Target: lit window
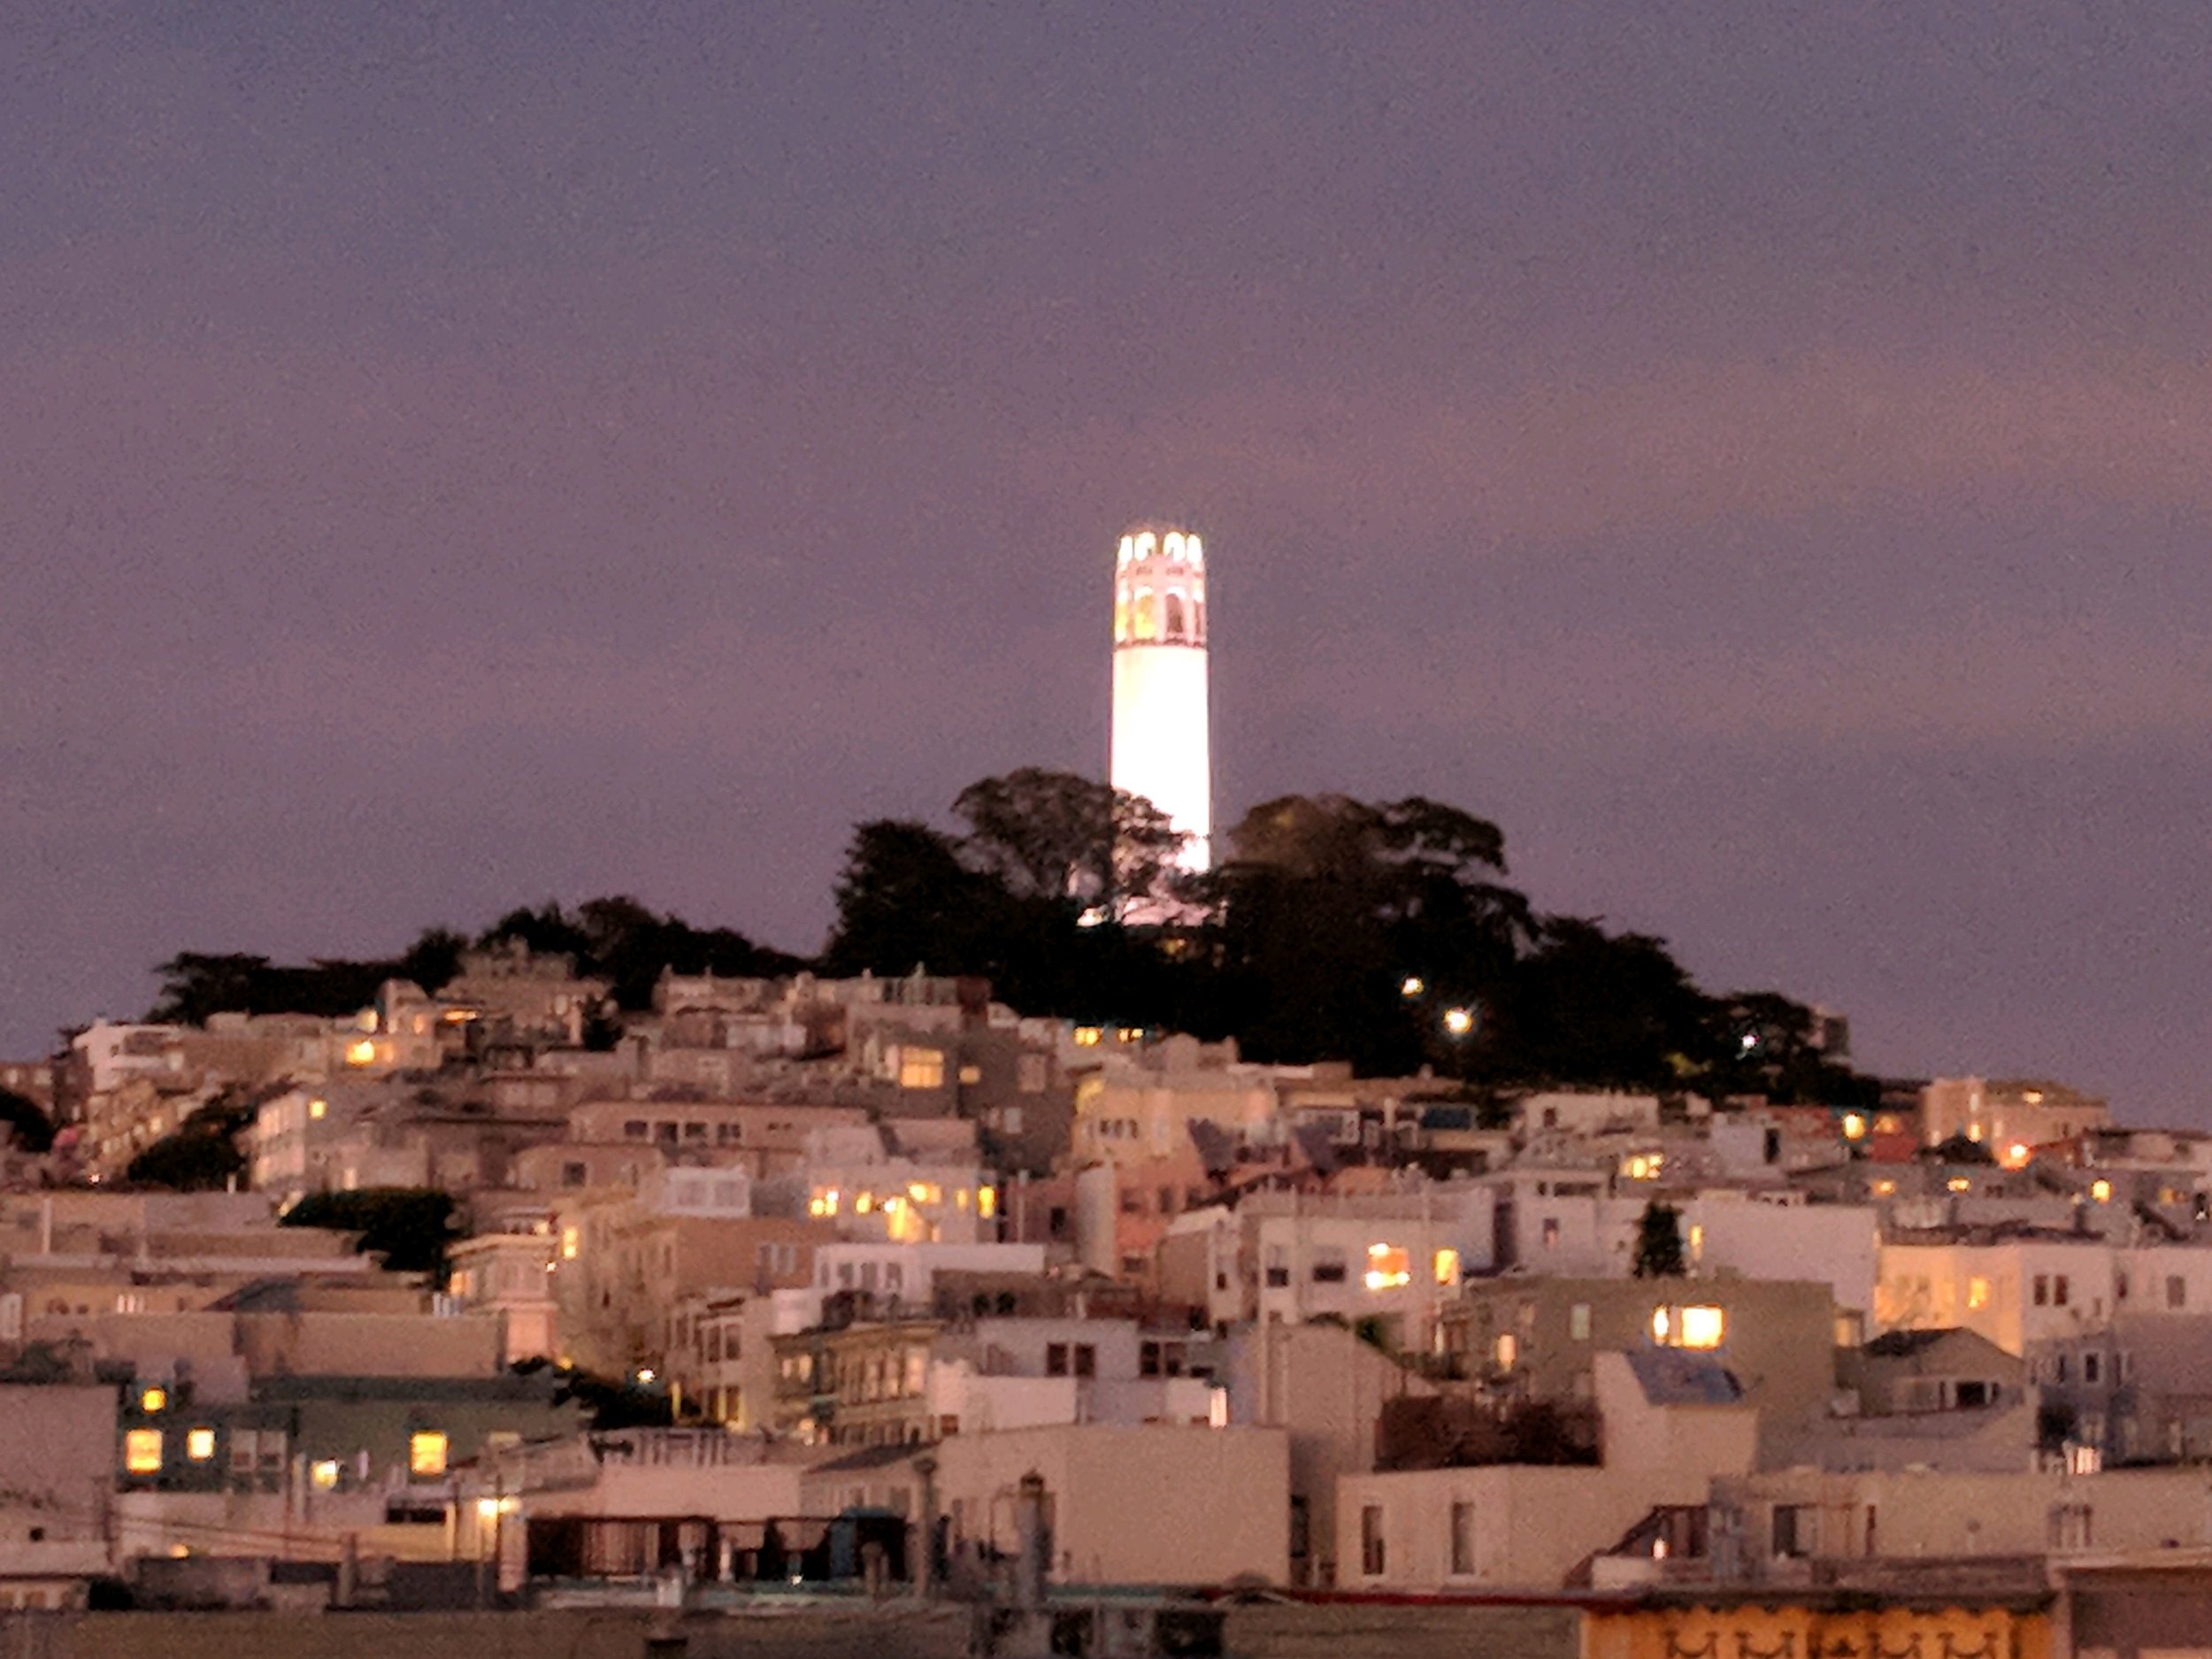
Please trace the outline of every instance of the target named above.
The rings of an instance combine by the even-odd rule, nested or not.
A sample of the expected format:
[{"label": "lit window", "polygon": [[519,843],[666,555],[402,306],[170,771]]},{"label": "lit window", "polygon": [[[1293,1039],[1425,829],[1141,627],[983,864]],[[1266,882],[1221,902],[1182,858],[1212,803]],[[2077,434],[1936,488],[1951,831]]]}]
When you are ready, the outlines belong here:
[{"label": "lit window", "polygon": [[344,1055],[346,1064],[357,1067],[365,1067],[374,1064],[377,1056],[375,1043],[368,1039],[362,1039],[347,1045]]},{"label": "lit window", "polygon": [[149,1415],[157,1414],[164,1410],[167,1403],[167,1396],[165,1389],[159,1386],[150,1386],[143,1390],[140,1398],[141,1410]]},{"label": "lit window", "polygon": [[982,1075],[980,1067],[973,1064],[961,1066],[958,1075],[960,1082],[965,1086],[973,1086],[980,1083]]},{"label": "lit window", "polygon": [[2108,1202],[2112,1195],[2112,1185],[2108,1179],[2099,1178],[2092,1182],[2090,1191],[2092,1198],[2096,1202],[2101,1203]]},{"label": "lit window", "polygon": [[187,1438],[187,1455],[189,1459],[196,1462],[207,1462],[214,1457],[216,1447],[215,1431],[209,1427],[196,1427],[188,1431]]},{"label": "lit window", "polygon": [[913,1202],[935,1205],[942,1203],[942,1189],[939,1184],[918,1181],[908,1184],[908,1196]]},{"label": "lit window", "polygon": [[1650,1326],[1654,1341],[1662,1346],[1708,1350],[1720,1348],[1725,1338],[1725,1317],[1724,1309],[1708,1304],[1682,1307],[1660,1307],[1654,1310]]},{"label": "lit window", "polygon": [[1863,1115],[1855,1112],[1844,1114],[1841,1122],[1841,1131],[1846,1139],[1853,1141],[1862,1140],[1867,1135],[1869,1123]]},{"label": "lit window", "polygon": [[161,1471],[163,1460],[164,1434],[158,1429],[142,1429],[127,1430],[125,1438],[125,1466],[127,1472],[135,1475],[156,1474]]},{"label": "lit window", "polygon": [[1076,1028],[1073,1034],[1074,1042],[1079,1047],[1095,1047],[1102,1041],[1102,1030],[1096,1026],[1084,1026]]},{"label": "lit window", "polygon": [[560,1241],[560,1254],[564,1259],[575,1259],[579,1253],[580,1246],[580,1230],[574,1226],[565,1226],[562,1229]]},{"label": "lit window", "polygon": [[1394,1244],[1371,1244],[1367,1247],[1367,1288],[1371,1290],[1395,1290],[1400,1285],[1410,1285],[1413,1281],[1413,1263],[1403,1249]]},{"label": "lit window", "polygon": [[901,1048],[899,1079],[901,1087],[912,1089],[937,1088],[943,1087],[945,1076],[945,1058],[941,1049],[910,1048]]},{"label": "lit window", "polygon": [[308,1103],[308,1114],[311,1118],[319,1119],[325,1118],[327,1112],[327,1101],[321,1098],[313,1098]]},{"label": "lit window", "polygon": [[1457,1281],[1460,1271],[1460,1259],[1458,1251],[1448,1248],[1436,1250],[1433,1259],[1433,1276],[1436,1283],[1441,1286],[1450,1286]]},{"label": "lit window", "polygon": [[420,1478],[443,1477],[447,1470],[449,1439],[443,1432],[422,1431],[411,1433],[409,1441],[409,1468],[411,1475]]},{"label": "lit window", "polygon": [[976,1189],[976,1208],[979,1217],[988,1219],[995,1216],[996,1209],[996,1193],[995,1188],[990,1187],[981,1187]]},{"label": "lit window", "polygon": [[326,1459],[316,1461],[311,1466],[311,1484],[318,1489],[326,1491],[334,1489],[339,1481],[340,1467],[336,1460]]},{"label": "lit window", "polygon": [[1494,1356],[1496,1367],[1500,1370],[1509,1370],[1515,1365],[1517,1356],[1517,1338],[1514,1333],[1502,1333],[1494,1339]]},{"label": "lit window", "polygon": [[1951,1178],[1947,1183],[1947,1190],[1955,1193],[1965,1193],[1971,1189],[1972,1183],[1970,1178],[1962,1176]]},{"label": "lit window", "polygon": [[1967,1305],[1970,1310],[1978,1310],[1986,1307],[1990,1303],[1992,1291],[1990,1280],[1986,1277],[1976,1276],[1970,1278],[1967,1296]]}]

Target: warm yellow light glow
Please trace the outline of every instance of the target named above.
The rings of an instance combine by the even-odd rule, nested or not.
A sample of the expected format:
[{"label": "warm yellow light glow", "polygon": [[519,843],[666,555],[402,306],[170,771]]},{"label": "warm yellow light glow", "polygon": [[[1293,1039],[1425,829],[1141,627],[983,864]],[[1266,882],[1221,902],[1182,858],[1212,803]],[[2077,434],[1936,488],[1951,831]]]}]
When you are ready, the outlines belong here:
[{"label": "warm yellow light glow", "polygon": [[1702,1224],[1693,1224],[1688,1232],[1688,1246],[1694,1262],[1701,1258],[1705,1238],[1705,1231]]},{"label": "warm yellow light glow", "polygon": [[1072,1039],[1078,1047],[1096,1047],[1102,1040],[1102,1029],[1096,1026],[1082,1026],[1075,1029]]},{"label": "warm yellow light glow", "polygon": [[1471,1031],[1474,1021],[1471,1010],[1464,1007],[1455,1007],[1446,1010],[1442,1020],[1448,1033],[1454,1037],[1463,1037]]},{"label": "warm yellow light glow", "polygon": [[187,1432],[187,1455],[189,1459],[196,1462],[206,1462],[213,1457],[216,1447],[216,1434],[211,1427],[195,1427]]},{"label": "warm yellow light glow", "polygon": [[308,1102],[308,1114],[311,1118],[319,1119],[325,1118],[327,1112],[327,1101],[319,1097],[311,1099]]},{"label": "warm yellow light glow", "polygon": [[1625,1160],[1623,1171],[1627,1178],[1639,1180],[1656,1179],[1663,1171],[1664,1161],[1663,1154],[1634,1155]]},{"label": "warm yellow light glow", "polygon": [[2044,1100],[2043,1092],[2037,1090],[2028,1090],[2024,1092],[2023,1098],[2024,1102],[2031,1105],[2039,1105]]},{"label": "warm yellow light glow", "polygon": [[642,1385],[650,1385],[656,1380],[657,1373],[654,1369],[648,1367],[639,1369],[636,1374],[638,1382]]},{"label": "warm yellow light glow", "polygon": [[188,1558],[191,1554],[190,1546],[179,1542],[170,1546],[168,1553],[171,1558],[181,1560]]},{"label": "warm yellow light glow", "polygon": [[1947,1190],[1955,1193],[1964,1193],[1971,1190],[1972,1181],[1967,1177],[1952,1177],[1947,1183]]},{"label": "warm yellow light glow", "polygon": [[976,1202],[977,1212],[979,1217],[987,1219],[995,1216],[997,1196],[995,1189],[990,1187],[979,1187],[976,1192]]},{"label": "warm yellow light glow", "polygon": [[971,1201],[970,1190],[964,1187],[956,1188],[956,1209],[964,1213],[969,1209]]},{"label": "warm yellow light glow", "polygon": [[1986,1277],[1974,1276],[1969,1279],[1966,1302],[1969,1310],[1978,1310],[1986,1307],[1990,1302],[1992,1292],[1991,1282]]},{"label": "warm yellow light glow", "polygon": [[166,1391],[159,1386],[149,1386],[143,1390],[140,1397],[141,1410],[149,1415],[157,1414],[165,1409],[167,1403]]},{"label": "warm yellow light glow", "polygon": [[409,1468],[411,1475],[420,1478],[438,1478],[447,1473],[449,1438],[444,1432],[436,1431],[419,1431],[411,1434],[409,1440]]},{"label": "warm yellow light glow", "polygon": [[2099,1178],[2091,1183],[2090,1190],[2091,1195],[2094,1201],[2101,1203],[2108,1202],[2112,1195],[2112,1185],[2108,1179]]},{"label": "warm yellow light glow", "polygon": [[311,1466],[311,1481],[316,1488],[327,1491],[334,1488],[339,1481],[340,1465],[336,1460],[319,1460]]},{"label": "warm yellow light glow", "polygon": [[1717,1307],[1692,1305],[1681,1310],[1681,1347],[1696,1349],[1712,1349],[1720,1347],[1724,1338],[1725,1324],[1724,1310]]},{"label": "warm yellow light glow", "polygon": [[351,1066],[363,1067],[373,1064],[377,1059],[376,1048],[373,1041],[365,1038],[349,1044],[344,1054],[346,1063]]},{"label": "warm yellow light glow", "polygon": [[819,1218],[826,1216],[830,1213],[826,1202],[823,1197],[817,1195],[810,1200],[808,1208],[810,1216]]},{"label": "warm yellow light glow", "polygon": [[1409,976],[1403,980],[1401,987],[1402,995],[1409,998],[1419,997],[1425,989],[1425,982],[1419,976]]},{"label": "warm yellow light glow", "polygon": [[1447,1248],[1435,1250],[1432,1265],[1435,1282],[1440,1286],[1448,1286],[1457,1282],[1460,1272],[1460,1256],[1455,1248]]},{"label": "warm yellow light glow", "polygon": [[1868,1121],[1864,1116],[1856,1112],[1850,1112],[1844,1115],[1841,1120],[1841,1131],[1846,1139],[1855,1141],[1863,1139],[1868,1132]]},{"label": "warm yellow light glow", "polygon": [[1897,1186],[1893,1179],[1885,1179],[1874,1182],[1872,1189],[1877,1195],[1886,1196],[1893,1194]]},{"label": "warm yellow light glow", "polygon": [[1698,1349],[1717,1349],[1725,1340],[1725,1312],[1718,1306],[1694,1305],[1680,1308],[1657,1307],[1651,1317],[1650,1328],[1654,1340],[1660,1345]]},{"label": "warm yellow light glow", "polygon": [[2014,1142],[2008,1148],[2003,1161],[2007,1167],[2016,1168],[2024,1166],[2029,1161],[2030,1148],[2025,1143]]},{"label": "warm yellow light glow", "polygon": [[476,1507],[480,1518],[488,1522],[495,1520],[501,1513],[502,1506],[501,1500],[495,1497],[484,1497],[478,1500]]},{"label": "warm yellow light glow", "polygon": [[870,1213],[875,1206],[876,1201],[873,1193],[864,1191],[855,1196],[853,1206],[855,1215],[865,1215]]},{"label": "warm yellow light glow", "polygon": [[560,1254],[563,1259],[575,1259],[580,1250],[580,1230],[575,1226],[563,1226],[560,1238]]},{"label": "warm yellow light glow", "polygon": [[909,1198],[915,1203],[940,1204],[942,1201],[942,1188],[936,1183],[916,1181],[909,1184],[907,1191]]},{"label": "warm yellow light glow", "polygon": [[1984,1139],[1984,1126],[1978,1122],[1972,1122],[1968,1125],[1966,1133],[1970,1141],[1978,1142]]},{"label": "warm yellow light glow", "polygon": [[1404,1286],[1411,1282],[1409,1254],[1404,1248],[1383,1243],[1369,1245],[1367,1251],[1368,1264],[1364,1278],[1365,1287],[1371,1292]]},{"label": "warm yellow light glow", "polygon": [[127,1472],[133,1474],[157,1474],[162,1468],[164,1437],[161,1430],[140,1428],[127,1431],[125,1436],[125,1465]]}]

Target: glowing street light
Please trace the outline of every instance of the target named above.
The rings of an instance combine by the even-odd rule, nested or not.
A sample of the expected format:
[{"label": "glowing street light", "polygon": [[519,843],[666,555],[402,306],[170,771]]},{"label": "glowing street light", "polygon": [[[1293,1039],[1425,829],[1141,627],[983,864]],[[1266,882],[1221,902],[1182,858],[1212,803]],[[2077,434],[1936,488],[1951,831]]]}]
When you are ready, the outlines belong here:
[{"label": "glowing street light", "polygon": [[1423,995],[1425,989],[1425,981],[1418,976],[1408,976],[1403,980],[1401,988],[1402,995],[1408,999],[1417,998]]},{"label": "glowing street light", "polygon": [[1463,1039],[1471,1033],[1475,1025],[1475,1017],[1471,1009],[1464,1006],[1455,1006],[1446,1010],[1443,1016],[1443,1022],[1446,1031],[1455,1039]]}]

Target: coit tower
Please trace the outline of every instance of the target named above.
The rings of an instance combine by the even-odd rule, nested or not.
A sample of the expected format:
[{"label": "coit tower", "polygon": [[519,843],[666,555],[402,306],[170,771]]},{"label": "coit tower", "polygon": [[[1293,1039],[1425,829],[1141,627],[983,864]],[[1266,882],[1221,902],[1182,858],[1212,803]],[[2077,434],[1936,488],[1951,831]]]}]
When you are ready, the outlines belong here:
[{"label": "coit tower", "polygon": [[1141,525],[1120,537],[1115,577],[1113,681],[1110,772],[1113,787],[1147,798],[1188,836],[1179,862],[1189,870],[1209,867],[1211,813],[1205,565],[1201,537],[1180,529]]}]

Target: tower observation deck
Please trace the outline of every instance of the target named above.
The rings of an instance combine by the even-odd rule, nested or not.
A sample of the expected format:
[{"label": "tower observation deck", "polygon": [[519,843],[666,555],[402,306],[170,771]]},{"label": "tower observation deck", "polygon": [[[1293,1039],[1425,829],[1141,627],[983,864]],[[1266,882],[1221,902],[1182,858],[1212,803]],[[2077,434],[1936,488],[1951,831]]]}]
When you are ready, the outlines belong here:
[{"label": "tower observation deck", "polygon": [[1114,608],[1113,687],[1110,776],[1113,787],[1147,798],[1189,837],[1180,858],[1183,867],[1202,872],[1210,862],[1211,801],[1206,570],[1201,537],[1178,528],[1141,525],[1121,537],[1117,554]]}]

